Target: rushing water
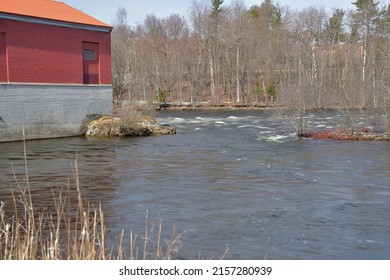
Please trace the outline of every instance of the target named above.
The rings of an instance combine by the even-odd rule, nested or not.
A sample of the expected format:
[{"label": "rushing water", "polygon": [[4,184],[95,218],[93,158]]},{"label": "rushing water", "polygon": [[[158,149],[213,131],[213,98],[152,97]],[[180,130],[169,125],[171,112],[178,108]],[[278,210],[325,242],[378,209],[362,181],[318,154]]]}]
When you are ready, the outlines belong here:
[{"label": "rushing water", "polygon": [[[172,228],[183,235],[175,259],[220,258],[228,249],[224,259],[390,259],[390,142],[355,142],[296,138],[288,121],[269,111],[179,112],[166,111],[157,116],[160,122],[175,125],[178,135],[157,137],[117,139],[89,139],[82,137],[27,142],[28,168],[33,196],[39,198],[40,208],[52,202],[53,195],[50,189],[63,187],[73,182],[74,160],[78,159],[79,178],[85,194],[90,200],[102,202],[105,212],[105,221],[110,233],[118,233],[122,228],[127,232],[131,229],[141,235],[146,223],[145,216],[148,212],[148,223],[163,220],[163,235],[167,236]],[[24,179],[23,143],[2,143],[0,147],[0,200],[10,201],[9,185]],[[339,122],[336,112],[309,116],[308,122],[312,128],[331,128]]]}]

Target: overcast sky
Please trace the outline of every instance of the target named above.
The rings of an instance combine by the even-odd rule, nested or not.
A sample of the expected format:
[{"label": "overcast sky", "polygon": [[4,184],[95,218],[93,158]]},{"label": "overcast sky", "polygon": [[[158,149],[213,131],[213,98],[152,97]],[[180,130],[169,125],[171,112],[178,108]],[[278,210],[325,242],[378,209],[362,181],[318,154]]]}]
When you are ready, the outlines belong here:
[{"label": "overcast sky", "polygon": [[[137,22],[141,22],[147,14],[153,14],[160,17],[164,17],[175,13],[187,16],[193,0],[58,0],[66,3],[96,18],[109,24],[113,22],[119,7],[125,7],[128,15],[129,23],[132,25]],[[347,10],[355,7],[350,3],[355,0],[316,0],[312,1],[308,0],[275,0],[274,3],[278,2],[282,6],[287,6],[294,10],[300,10],[312,6],[323,7],[330,11],[334,8],[340,8]],[[247,7],[255,4],[260,5],[264,0],[243,0]],[[223,5],[229,5],[233,0],[225,0]],[[379,0],[383,3],[389,3],[389,0]]]}]

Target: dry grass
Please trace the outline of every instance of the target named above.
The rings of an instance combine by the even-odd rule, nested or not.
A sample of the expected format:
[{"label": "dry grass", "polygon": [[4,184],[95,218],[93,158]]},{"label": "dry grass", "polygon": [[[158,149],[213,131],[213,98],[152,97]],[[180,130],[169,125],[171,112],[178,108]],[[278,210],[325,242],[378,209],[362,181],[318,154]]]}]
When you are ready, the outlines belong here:
[{"label": "dry grass", "polygon": [[156,107],[155,105],[146,103],[147,104],[126,104],[121,107],[114,107],[114,115],[115,117],[124,118],[136,118],[142,116],[148,116],[155,117],[156,115]]},{"label": "dry grass", "polygon": [[15,184],[12,188],[13,205],[6,207],[4,202],[0,201],[0,259],[5,260],[102,260],[125,259],[170,259],[180,246],[182,235],[173,231],[167,239],[162,239],[162,229],[163,225],[161,217],[156,224],[150,223],[147,212],[144,233],[140,238],[131,231],[129,235],[130,241],[129,249],[123,247],[125,235],[124,230],[119,237],[119,241],[116,247],[107,245],[106,236],[106,226],[104,220],[104,212],[100,203],[96,206],[90,203],[86,203],[82,195],[76,159],[74,163],[74,186],[68,182],[67,190],[53,191],[52,205],[47,206],[52,211],[42,211],[34,207],[28,175],[27,160],[25,155],[26,178],[23,184],[15,180]]}]

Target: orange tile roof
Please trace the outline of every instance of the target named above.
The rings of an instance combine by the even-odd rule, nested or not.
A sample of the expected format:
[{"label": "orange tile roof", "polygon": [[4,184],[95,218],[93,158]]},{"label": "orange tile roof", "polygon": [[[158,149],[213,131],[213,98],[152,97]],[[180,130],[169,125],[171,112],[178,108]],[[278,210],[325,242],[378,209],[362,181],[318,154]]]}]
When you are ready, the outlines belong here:
[{"label": "orange tile roof", "polygon": [[90,25],[111,28],[111,26],[93,17],[88,15],[81,11],[66,4],[62,2],[55,1],[49,0],[0,0],[0,12],[4,13],[46,19],[73,23]]}]

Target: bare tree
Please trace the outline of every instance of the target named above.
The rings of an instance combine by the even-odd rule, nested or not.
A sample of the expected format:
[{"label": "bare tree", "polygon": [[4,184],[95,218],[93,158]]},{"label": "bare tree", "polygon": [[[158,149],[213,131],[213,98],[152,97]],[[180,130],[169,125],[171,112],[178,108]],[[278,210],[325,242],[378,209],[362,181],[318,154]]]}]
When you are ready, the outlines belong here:
[{"label": "bare tree", "polygon": [[235,66],[236,70],[235,72],[236,88],[236,92],[235,101],[239,104],[241,100],[241,96],[240,92],[244,87],[244,81],[242,81],[241,76],[245,76],[245,70],[241,69],[242,62],[241,58],[243,53],[244,53],[243,49],[244,41],[246,40],[245,33],[245,20],[247,15],[246,12],[246,8],[242,0],[236,0],[231,3],[230,12],[228,16],[228,20],[230,24],[227,24],[230,35],[230,48],[235,49]]},{"label": "bare tree", "polygon": [[362,85],[361,96],[361,106],[364,107],[368,101],[367,99],[365,86],[366,86],[369,63],[372,62],[372,57],[370,57],[373,53],[372,39],[373,31],[375,27],[375,20],[378,14],[378,10],[377,8],[378,2],[375,3],[373,0],[358,0],[352,3],[356,6],[357,11],[352,14],[352,19],[357,27],[357,31],[359,35],[359,43],[361,43],[361,81]]},{"label": "bare tree", "polygon": [[164,23],[165,31],[167,39],[167,52],[168,60],[166,63],[166,73],[168,81],[168,91],[170,94],[174,94],[181,104],[183,101],[183,89],[185,85],[185,78],[183,75],[185,69],[183,61],[187,55],[186,50],[189,38],[189,29],[186,20],[178,14],[174,14],[164,19]]},{"label": "bare tree", "polygon": [[116,17],[113,24],[114,28],[112,34],[112,56],[113,90],[113,100],[116,105],[121,106],[126,94],[129,89],[128,79],[129,55],[129,51],[128,47],[129,43],[129,39],[131,30],[127,23],[127,14],[126,9],[122,7],[118,9]]}]

